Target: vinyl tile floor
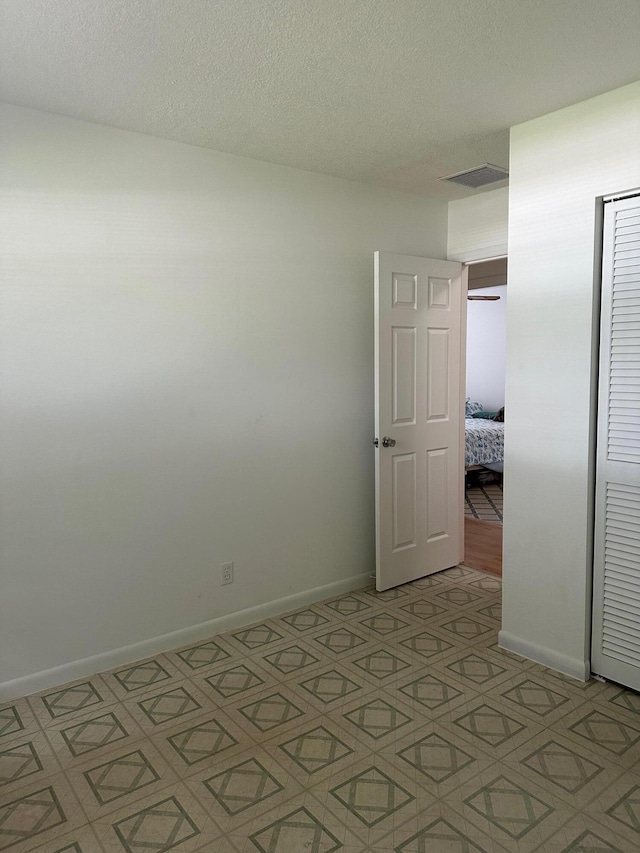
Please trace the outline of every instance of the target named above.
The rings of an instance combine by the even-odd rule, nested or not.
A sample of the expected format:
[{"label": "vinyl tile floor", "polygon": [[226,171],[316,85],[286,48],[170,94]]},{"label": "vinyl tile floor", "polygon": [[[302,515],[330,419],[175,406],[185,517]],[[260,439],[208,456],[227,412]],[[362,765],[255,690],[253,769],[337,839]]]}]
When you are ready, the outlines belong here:
[{"label": "vinyl tile floor", "polygon": [[384,593],[362,590],[0,707],[0,851],[55,853],[370,853],[530,853],[637,853],[640,849],[640,695],[610,684],[574,681],[497,648],[501,595],[499,579],[462,566]]}]

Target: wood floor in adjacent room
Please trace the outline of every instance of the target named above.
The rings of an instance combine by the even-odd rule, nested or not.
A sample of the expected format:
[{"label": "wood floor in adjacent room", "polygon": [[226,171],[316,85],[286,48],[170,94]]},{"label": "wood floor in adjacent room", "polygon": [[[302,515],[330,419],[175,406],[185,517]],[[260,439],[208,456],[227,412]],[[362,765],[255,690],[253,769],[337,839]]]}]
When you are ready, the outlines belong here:
[{"label": "wood floor in adjacent room", "polygon": [[493,523],[465,517],[465,543],[464,564],[500,576],[502,575],[502,537],[503,529],[501,524]]}]

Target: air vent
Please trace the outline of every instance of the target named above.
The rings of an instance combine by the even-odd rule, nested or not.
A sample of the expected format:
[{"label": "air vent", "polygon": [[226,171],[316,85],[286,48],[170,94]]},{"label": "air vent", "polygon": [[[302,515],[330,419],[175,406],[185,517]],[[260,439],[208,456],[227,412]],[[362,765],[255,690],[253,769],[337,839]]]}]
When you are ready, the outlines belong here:
[{"label": "air vent", "polygon": [[489,184],[508,179],[509,174],[508,170],[491,164],[485,163],[483,165],[448,176],[439,178],[439,180],[447,181],[464,186],[474,188],[478,188]]}]

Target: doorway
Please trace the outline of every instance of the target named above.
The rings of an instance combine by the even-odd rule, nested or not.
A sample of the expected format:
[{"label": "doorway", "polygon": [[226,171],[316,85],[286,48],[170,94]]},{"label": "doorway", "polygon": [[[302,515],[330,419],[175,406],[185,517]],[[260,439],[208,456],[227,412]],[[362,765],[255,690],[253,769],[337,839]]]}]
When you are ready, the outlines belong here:
[{"label": "doorway", "polygon": [[[502,377],[491,394],[484,388],[470,411],[465,412],[466,359],[465,354],[467,307],[474,303],[495,307],[504,315],[505,294],[488,292],[487,288],[505,287],[506,259],[474,265],[376,251],[374,258],[375,345],[374,349],[375,425],[374,429],[376,517],[376,589],[382,591],[465,562],[464,544],[465,468],[470,478],[480,478],[479,488],[486,499],[488,477],[500,488],[504,447],[502,417],[496,417],[504,405],[504,341],[499,359]],[[485,550],[487,533],[493,540],[489,558],[478,564],[478,557],[468,552],[466,562],[497,574],[501,572],[501,525],[492,524],[479,541]],[[488,373],[489,354],[486,344],[482,355],[469,354],[470,364],[481,361],[485,380]],[[468,457],[467,433],[478,439]],[[500,335],[490,332],[486,337],[494,346]],[[483,527],[483,519],[473,519],[474,532]],[[488,415],[490,404],[496,408]]]},{"label": "doorway", "polygon": [[464,563],[501,576],[502,570],[502,551],[505,387],[506,345],[507,258],[500,258],[469,265],[468,277],[465,415],[465,457],[464,532],[465,538]]}]

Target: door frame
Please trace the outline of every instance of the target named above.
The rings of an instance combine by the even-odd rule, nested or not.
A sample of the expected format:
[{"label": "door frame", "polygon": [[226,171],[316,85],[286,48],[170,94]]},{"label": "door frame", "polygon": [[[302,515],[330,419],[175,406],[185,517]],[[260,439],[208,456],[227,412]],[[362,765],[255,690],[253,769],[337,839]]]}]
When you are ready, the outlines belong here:
[{"label": "door frame", "polygon": [[[468,283],[468,274],[465,274],[469,267],[494,260],[508,260],[508,254],[505,246],[505,252],[486,256],[475,253],[466,253],[465,258],[445,258],[461,263],[463,270],[460,312],[461,331],[460,338],[460,380],[461,398],[459,403],[464,414],[464,404],[466,397],[466,365],[467,343],[467,296],[469,292]],[[466,477],[464,461],[464,439],[463,437],[462,456],[462,476],[459,482],[459,501],[462,507],[463,516],[462,533],[462,560],[464,560],[464,510]],[[376,528],[376,554],[378,550],[377,543],[378,531]],[[377,488],[376,490],[376,501],[377,503]],[[376,516],[378,512],[376,503]]]},{"label": "door frame", "polygon": [[[468,320],[467,315],[467,296],[470,291],[467,284],[467,290],[463,297],[461,343],[461,388],[463,388],[462,399],[463,405],[466,398],[466,365]],[[477,257],[472,257],[473,253],[469,253],[463,262],[463,267],[469,267],[495,260],[507,260],[508,265],[508,253],[505,246],[505,251],[503,254]],[[466,488],[466,470],[463,457],[463,468],[464,474],[463,478],[461,500],[464,508]],[[465,527],[463,518],[463,546],[462,551],[464,562],[465,548]],[[503,459],[503,477],[504,475],[504,457]],[[504,519],[502,525],[504,537]],[[468,275],[463,279],[468,282]],[[508,329],[508,316],[507,318],[507,331]]]}]

